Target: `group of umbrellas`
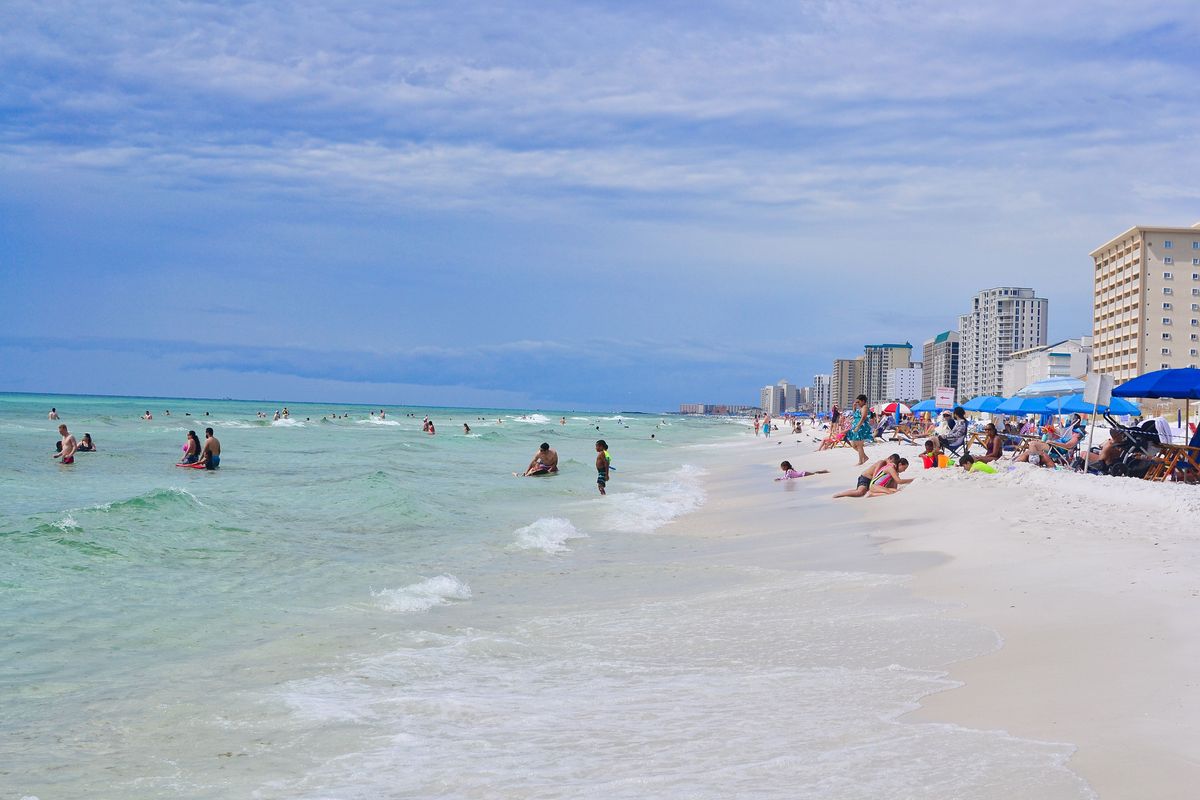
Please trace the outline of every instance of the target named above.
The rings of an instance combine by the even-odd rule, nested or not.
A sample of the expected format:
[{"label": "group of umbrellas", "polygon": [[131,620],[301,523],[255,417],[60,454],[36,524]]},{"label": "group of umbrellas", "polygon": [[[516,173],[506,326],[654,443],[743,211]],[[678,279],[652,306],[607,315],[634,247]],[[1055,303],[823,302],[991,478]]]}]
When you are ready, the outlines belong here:
[{"label": "group of umbrellas", "polygon": [[[1093,412],[1093,405],[1085,400],[1082,393],[1084,382],[1076,378],[1061,378],[1052,378],[1029,385],[1010,398],[991,396],[977,397],[961,405],[965,411],[1014,415],[1036,414],[1053,415],[1076,413],[1087,414]],[[1097,412],[1119,415],[1141,415],[1140,407],[1124,398],[1157,398],[1200,399],[1200,369],[1184,368],[1160,370],[1144,374],[1114,388],[1110,402],[1096,407]],[[928,399],[909,407],[895,403],[887,404],[882,413],[894,414],[898,405],[900,413],[935,413],[939,410],[934,399]]]}]

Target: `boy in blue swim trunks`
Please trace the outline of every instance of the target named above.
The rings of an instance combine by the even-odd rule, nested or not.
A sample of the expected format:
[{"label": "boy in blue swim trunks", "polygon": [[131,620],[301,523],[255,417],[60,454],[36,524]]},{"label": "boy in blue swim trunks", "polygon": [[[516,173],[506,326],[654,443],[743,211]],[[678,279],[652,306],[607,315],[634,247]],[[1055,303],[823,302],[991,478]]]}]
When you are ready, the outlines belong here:
[{"label": "boy in blue swim trunks", "polygon": [[610,465],[611,457],[607,451],[607,443],[603,440],[598,440],[595,445],[596,453],[597,451],[596,466],[598,475],[597,480],[598,489],[601,495],[606,495],[606,484],[610,475]]}]

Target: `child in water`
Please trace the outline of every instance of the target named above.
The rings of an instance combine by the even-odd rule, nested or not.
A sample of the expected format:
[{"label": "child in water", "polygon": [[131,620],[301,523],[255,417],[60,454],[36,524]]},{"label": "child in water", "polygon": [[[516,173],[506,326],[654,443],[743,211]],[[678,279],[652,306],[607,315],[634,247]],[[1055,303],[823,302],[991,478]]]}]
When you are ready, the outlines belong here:
[{"label": "child in water", "polygon": [[775,478],[775,481],[779,481],[805,477],[820,474],[825,474],[829,472],[828,470],[807,471],[801,471],[795,470],[790,462],[786,460],[780,463],[780,468],[784,473],[782,477]]},{"label": "child in water", "polygon": [[610,467],[611,457],[607,450],[607,443],[603,440],[597,440],[595,446],[597,454],[596,462],[598,491],[602,495],[606,495],[606,485],[610,476]]}]

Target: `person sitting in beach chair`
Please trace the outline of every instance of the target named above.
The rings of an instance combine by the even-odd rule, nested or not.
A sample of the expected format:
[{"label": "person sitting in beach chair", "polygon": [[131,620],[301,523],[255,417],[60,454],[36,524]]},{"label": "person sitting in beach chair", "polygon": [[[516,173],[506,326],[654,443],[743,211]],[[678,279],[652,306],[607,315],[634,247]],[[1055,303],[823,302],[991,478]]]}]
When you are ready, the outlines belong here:
[{"label": "person sitting in beach chair", "polygon": [[831,426],[829,433],[822,441],[818,450],[827,450],[839,446],[843,446],[846,435],[850,429],[851,419],[844,416],[839,419],[837,423]]},{"label": "person sitting in beach chair", "polygon": [[965,410],[959,406],[954,409],[952,413],[944,416],[949,416],[948,422],[949,430],[947,434],[939,435],[939,441],[942,448],[950,451],[956,455],[965,442],[968,434],[968,425],[965,415]]},{"label": "person sitting in beach chair", "polygon": [[1046,441],[1036,440],[1031,440],[1024,452],[1017,456],[1015,460],[1023,462],[1034,462],[1053,468],[1057,466],[1070,466],[1073,460],[1080,441],[1086,431],[1081,420],[1075,419],[1075,425],[1066,429],[1063,434],[1056,439]]}]

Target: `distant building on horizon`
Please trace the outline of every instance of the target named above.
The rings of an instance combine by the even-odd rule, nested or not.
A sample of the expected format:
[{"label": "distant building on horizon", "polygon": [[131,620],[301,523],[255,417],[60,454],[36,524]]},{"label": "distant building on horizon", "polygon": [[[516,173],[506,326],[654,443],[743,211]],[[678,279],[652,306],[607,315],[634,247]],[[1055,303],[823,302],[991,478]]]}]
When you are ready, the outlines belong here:
[{"label": "distant building on horizon", "polygon": [[907,342],[903,344],[886,343],[882,344],[869,344],[864,346],[865,370],[863,381],[863,391],[871,404],[894,399],[889,393],[887,386],[887,377],[890,370],[901,368],[909,368],[911,364],[912,344]]},{"label": "distant building on horizon", "polygon": [[812,405],[814,413],[829,413],[831,405],[831,376],[828,374],[817,374],[813,376],[812,395]]},{"label": "distant building on horizon", "polygon": [[937,388],[948,387],[957,389],[959,380],[959,359],[960,337],[958,331],[944,331],[923,343],[923,365],[922,386],[920,394],[922,400],[933,398]]},{"label": "distant building on horizon", "polygon": [[831,373],[831,403],[837,405],[839,409],[844,410],[850,408],[855,398],[865,392],[865,356],[859,356],[853,359],[835,359],[833,363],[833,369]]},{"label": "distant building on horizon", "polygon": [[1010,397],[1029,384],[1054,377],[1084,377],[1092,368],[1093,340],[1091,336],[1083,336],[1040,347],[1014,352],[1002,367],[1003,377],[1001,396]]},{"label": "distant building on horizon", "polygon": [[1094,265],[1094,303],[1093,359],[1096,372],[1112,374],[1117,384],[1147,372],[1169,368],[1196,367],[1200,362],[1200,222],[1190,228],[1135,226],[1114,237],[1091,252]]},{"label": "distant building on horizon", "polygon": [[778,385],[767,385],[760,390],[760,401],[759,405],[765,414],[776,416],[780,415],[783,411],[784,396],[782,388]]},{"label": "distant building on horizon", "polygon": [[728,404],[712,404],[680,403],[680,414],[699,415],[712,415],[727,416],[732,415],[747,416],[761,412],[760,408],[755,406]]},{"label": "distant building on horizon", "polygon": [[888,371],[886,392],[883,399],[877,402],[890,401],[899,401],[909,405],[923,399],[920,395],[922,390],[923,374],[923,368],[915,366],[906,368],[896,368]]},{"label": "distant building on horizon", "polygon": [[1002,390],[1003,378],[1002,366],[1012,353],[1046,344],[1048,325],[1048,299],[1036,297],[1033,289],[1021,287],[996,287],[979,292],[973,299],[970,311],[959,317],[960,346],[957,400],[962,402],[981,395],[999,395]]}]

